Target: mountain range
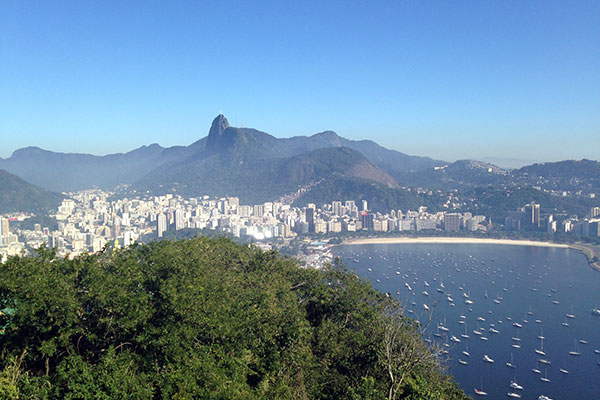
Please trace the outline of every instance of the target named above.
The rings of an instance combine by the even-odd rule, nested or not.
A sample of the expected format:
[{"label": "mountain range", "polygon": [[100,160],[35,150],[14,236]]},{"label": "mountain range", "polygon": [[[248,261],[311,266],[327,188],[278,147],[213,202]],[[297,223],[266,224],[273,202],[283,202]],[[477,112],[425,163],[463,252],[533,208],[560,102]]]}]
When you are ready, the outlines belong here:
[{"label": "mountain range", "polygon": [[474,160],[461,160],[451,163],[424,157],[413,156],[385,148],[370,140],[355,141],[344,138],[331,131],[326,131],[309,136],[278,138],[256,129],[232,127],[223,115],[219,115],[213,120],[207,136],[187,146],[160,147],[157,143],[141,147],[129,152],[103,156],[54,152],[33,147],[16,150],[8,159],[0,159],[0,167],[44,189],[56,192],[70,192],[94,187],[112,189],[119,185],[126,185],[131,192],[156,194],[178,193],[184,196],[212,195],[216,196],[233,195],[248,203],[272,200],[310,184],[312,188],[298,201],[330,201],[336,198],[360,200],[362,198],[379,199],[382,209],[423,200],[405,187],[417,187],[433,189],[470,189],[481,186],[540,185],[547,184],[555,188],[568,186],[570,190],[593,190],[600,187],[600,163],[588,160],[538,164],[514,170],[507,170],[488,163]]}]

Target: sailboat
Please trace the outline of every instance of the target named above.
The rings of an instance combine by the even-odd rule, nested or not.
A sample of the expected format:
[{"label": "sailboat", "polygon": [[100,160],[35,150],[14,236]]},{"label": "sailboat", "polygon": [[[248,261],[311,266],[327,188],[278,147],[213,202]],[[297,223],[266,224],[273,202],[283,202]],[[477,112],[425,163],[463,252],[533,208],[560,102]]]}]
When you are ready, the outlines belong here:
[{"label": "sailboat", "polygon": [[461,353],[467,357],[470,357],[470,353],[468,351],[468,342],[466,342],[466,346],[465,350],[461,351],[463,352]]},{"label": "sailboat", "polygon": [[516,368],[516,365],[514,365],[513,357],[513,353],[511,351],[511,358],[510,362],[507,362],[506,365],[507,367],[512,368]]},{"label": "sailboat", "polygon": [[532,369],[532,372],[537,374],[541,374],[541,371],[539,369],[539,361],[538,361],[535,368]]},{"label": "sailboat", "polygon": [[543,328],[540,328],[540,336],[539,334],[538,338],[543,340],[545,338],[543,334]]},{"label": "sailboat", "polygon": [[574,350],[569,352],[570,355],[575,356],[580,356],[581,354],[579,347],[577,343],[577,342],[576,338],[574,342],[575,343],[575,347]]},{"label": "sailboat", "polygon": [[540,349],[536,349],[534,350],[535,352],[536,353],[543,356],[546,356],[546,354],[543,349],[543,337],[544,336],[540,335],[541,348]]},{"label": "sailboat", "polygon": [[516,380],[511,380],[509,387],[516,390],[523,390],[523,387],[516,382]]},{"label": "sailboat", "polygon": [[462,334],[461,335],[462,338],[468,339],[469,337],[469,335],[467,333],[467,327],[465,323],[464,326],[464,333]]},{"label": "sailboat", "polygon": [[480,384],[480,388],[482,389],[474,388],[474,390],[475,394],[481,396],[486,396],[489,394],[483,390],[482,382],[482,378],[481,377]]},{"label": "sailboat", "polygon": [[539,379],[543,382],[548,383],[550,382],[550,379],[547,378],[547,367],[545,370],[545,375]]},{"label": "sailboat", "polygon": [[559,371],[564,374],[568,374],[569,372],[566,368],[566,359],[564,362],[564,368],[560,368]]},{"label": "sailboat", "polygon": [[521,339],[519,338],[518,333],[518,328],[515,328],[515,336],[512,337],[512,340],[516,342],[511,345],[513,348],[520,349],[520,347],[521,347],[519,343]]}]

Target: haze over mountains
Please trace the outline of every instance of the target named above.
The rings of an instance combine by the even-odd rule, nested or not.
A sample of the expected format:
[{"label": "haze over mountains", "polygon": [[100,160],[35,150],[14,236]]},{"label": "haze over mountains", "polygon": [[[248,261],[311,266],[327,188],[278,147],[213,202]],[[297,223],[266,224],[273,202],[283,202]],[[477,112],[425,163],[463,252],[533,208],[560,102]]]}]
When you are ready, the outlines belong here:
[{"label": "haze over mountains", "polygon": [[[34,147],[19,149],[6,159],[0,159],[0,167],[42,188],[56,192],[67,192],[97,187],[110,190],[119,185],[127,185],[138,193],[178,193],[184,196],[212,195],[216,196],[233,195],[247,202],[260,202],[274,199],[306,185],[318,183],[303,199],[330,201],[332,196],[339,198],[403,198],[408,202],[406,192],[399,187],[421,187],[437,189],[465,189],[489,185],[540,184],[540,179],[549,185],[584,190],[600,186],[600,163],[588,160],[538,164],[510,171],[482,161],[462,160],[450,163],[425,157],[413,156],[385,148],[370,140],[355,141],[346,139],[329,130],[309,136],[278,138],[255,129],[231,127],[224,115],[219,115],[213,121],[207,136],[187,146],[162,147],[156,144],[141,147],[127,153],[98,156],[86,154],[58,153]],[[382,202],[381,207],[395,207],[398,201]],[[409,196],[414,203],[417,198]]]}]

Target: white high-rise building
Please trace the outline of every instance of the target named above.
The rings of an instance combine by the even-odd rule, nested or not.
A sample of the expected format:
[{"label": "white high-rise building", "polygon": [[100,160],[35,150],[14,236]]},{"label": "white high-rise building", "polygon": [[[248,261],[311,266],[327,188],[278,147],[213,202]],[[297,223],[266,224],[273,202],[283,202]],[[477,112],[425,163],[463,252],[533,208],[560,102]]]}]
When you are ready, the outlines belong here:
[{"label": "white high-rise building", "polygon": [[164,232],[167,230],[167,219],[165,214],[163,213],[162,213],[158,215],[157,220],[157,234],[159,238],[163,237]]},{"label": "white high-rise building", "polygon": [[180,209],[176,209],[175,212],[175,230],[180,230],[184,228],[185,228],[185,216],[184,211]]}]

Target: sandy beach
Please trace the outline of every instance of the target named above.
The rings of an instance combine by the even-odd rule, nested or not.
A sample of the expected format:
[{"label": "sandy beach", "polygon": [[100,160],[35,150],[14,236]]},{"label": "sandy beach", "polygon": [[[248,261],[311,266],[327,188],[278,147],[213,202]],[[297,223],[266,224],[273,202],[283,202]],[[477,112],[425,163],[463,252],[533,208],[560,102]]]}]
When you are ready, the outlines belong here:
[{"label": "sandy beach", "polygon": [[398,244],[421,243],[435,243],[470,244],[484,244],[507,245],[533,246],[550,247],[555,247],[568,248],[570,245],[547,242],[524,240],[498,239],[486,238],[450,237],[396,237],[394,238],[369,238],[353,239],[345,241],[341,244],[350,245],[375,244]]}]

